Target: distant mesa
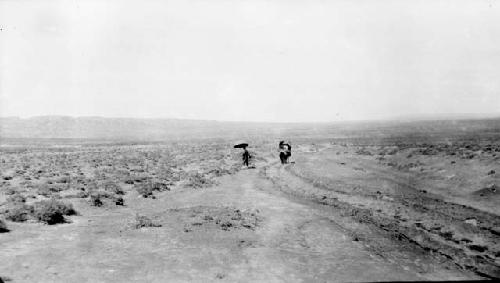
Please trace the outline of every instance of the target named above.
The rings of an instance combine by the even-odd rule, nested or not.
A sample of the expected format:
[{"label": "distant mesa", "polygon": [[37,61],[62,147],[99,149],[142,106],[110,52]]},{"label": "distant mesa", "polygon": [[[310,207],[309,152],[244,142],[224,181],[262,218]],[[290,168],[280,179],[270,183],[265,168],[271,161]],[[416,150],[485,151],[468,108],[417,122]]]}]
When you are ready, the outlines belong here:
[{"label": "distant mesa", "polygon": [[473,133],[479,131],[484,131],[494,134],[500,133],[500,118],[495,118],[479,120],[446,120],[402,121],[391,120],[381,121],[358,121],[322,123],[275,123],[253,122],[232,122],[201,120],[162,119],[117,118],[55,116],[40,116],[29,118],[7,117],[0,117],[0,139],[24,139],[125,139],[153,141],[170,139],[227,138],[233,140],[255,136],[270,138],[287,136],[297,138],[320,137],[324,138],[365,137],[382,137],[382,133],[392,135],[450,135]]}]

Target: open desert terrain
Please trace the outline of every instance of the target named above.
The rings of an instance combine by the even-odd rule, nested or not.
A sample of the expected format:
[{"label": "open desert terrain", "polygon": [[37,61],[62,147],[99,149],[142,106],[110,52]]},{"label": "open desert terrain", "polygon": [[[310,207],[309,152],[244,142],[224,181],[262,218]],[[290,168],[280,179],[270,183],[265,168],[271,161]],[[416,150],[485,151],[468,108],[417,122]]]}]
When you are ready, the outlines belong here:
[{"label": "open desert terrain", "polygon": [[500,0],[387,1],[182,0],[150,1],[126,0],[0,0],[0,282],[120,283],[125,282],[439,282],[500,281]]},{"label": "open desert terrain", "polygon": [[[215,124],[210,127],[175,126],[193,136],[169,138],[133,139],[135,133],[113,139],[98,136],[62,139],[67,133],[42,130],[54,136],[27,137],[29,130],[18,137],[5,121],[0,150],[0,277],[5,282],[297,282],[344,282],[500,279],[500,119],[470,121],[301,125],[260,125]],[[236,136],[243,136],[250,145],[251,164],[249,168],[242,166],[241,149],[233,148]],[[292,155],[289,164],[280,165],[277,146],[280,139],[292,141]],[[248,133],[243,135],[233,129]]]}]

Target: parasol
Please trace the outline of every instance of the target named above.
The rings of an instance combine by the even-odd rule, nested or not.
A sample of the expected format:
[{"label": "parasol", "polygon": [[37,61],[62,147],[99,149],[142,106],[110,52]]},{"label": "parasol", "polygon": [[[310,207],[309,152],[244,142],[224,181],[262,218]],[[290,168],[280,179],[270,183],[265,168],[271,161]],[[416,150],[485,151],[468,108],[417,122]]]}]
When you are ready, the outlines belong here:
[{"label": "parasol", "polygon": [[234,148],[244,148],[248,147],[248,143],[244,142],[237,142],[239,143],[235,143]]}]

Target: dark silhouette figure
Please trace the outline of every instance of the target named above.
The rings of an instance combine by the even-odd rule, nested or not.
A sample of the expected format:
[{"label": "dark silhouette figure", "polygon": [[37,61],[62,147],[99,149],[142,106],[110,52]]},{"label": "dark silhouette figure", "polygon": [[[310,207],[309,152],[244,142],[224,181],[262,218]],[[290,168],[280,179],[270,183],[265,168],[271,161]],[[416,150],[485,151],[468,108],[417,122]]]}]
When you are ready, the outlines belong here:
[{"label": "dark silhouette figure", "polygon": [[291,155],[291,148],[290,144],[283,142],[285,141],[280,141],[279,145],[280,157],[281,164],[286,164],[288,163],[288,159]]},{"label": "dark silhouette figure", "polygon": [[242,156],[243,160],[243,164],[247,166],[248,168],[249,164],[249,160],[251,157],[248,151],[245,146],[244,151]]}]

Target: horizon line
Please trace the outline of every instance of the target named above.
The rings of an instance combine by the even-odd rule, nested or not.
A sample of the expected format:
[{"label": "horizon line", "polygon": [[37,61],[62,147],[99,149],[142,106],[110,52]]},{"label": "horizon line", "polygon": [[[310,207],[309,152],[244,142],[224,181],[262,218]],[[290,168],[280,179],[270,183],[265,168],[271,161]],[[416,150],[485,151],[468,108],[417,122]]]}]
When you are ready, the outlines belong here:
[{"label": "horizon line", "polygon": [[45,115],[23,116],[16,116],[10,115],[8,116],[0,115],[0,119],[12,118],[25,120],[39,118],[57,117],[64,118],[70,118],[77,119],[81,118],[118,119],[151,120],[173,120],[196,121],[239,123],[255,123],[278,124],[324,124],[350,122],[395,122],[416,121],[449,120],[465,120],[488,119],[493,119],[500,118],[500,112],[496,113],[450,113],[428,114],[412,114],[388,117],[369,119],[332,120],[328,121],[260,121],[228,120],[184,118],[172,117],[158,117],[108,116],[91,115],[85,116],[59,115],[53,115],[49,114]]}]

